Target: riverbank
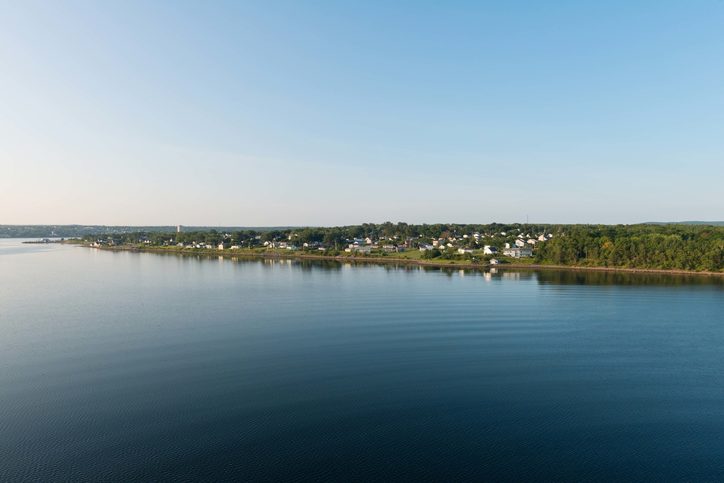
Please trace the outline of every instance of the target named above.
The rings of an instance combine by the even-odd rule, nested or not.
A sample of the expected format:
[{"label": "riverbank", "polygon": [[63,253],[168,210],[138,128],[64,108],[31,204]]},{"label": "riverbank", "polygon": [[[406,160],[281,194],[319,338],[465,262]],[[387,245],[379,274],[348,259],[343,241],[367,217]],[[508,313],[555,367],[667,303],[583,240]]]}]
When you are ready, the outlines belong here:
[{"label": "riverbank", "polygon": [[251,250],[181,249],[174,247],[112,246],[93,247],[87,244],[77,244],[80,246],[111,251],[122,251],[165,254],[172,254],[186,256],[212,256],[228,258],[259,259],[275,259],[333,261],[351,263],[386,264],[473,270],[488,270],[494,268],[500,270],[557,270],[582,271],[683,275],[691,275],[717,277],[724,277],[724,272],[698,271],[674,269],[657,269],[622,267],[578,266],[525,263],[509,263],[491,264],[483,262],[472,262],[468,260],[454,260],[434,259],[428,260],[390,256],[322,255],[283,251],[261,251]]}]

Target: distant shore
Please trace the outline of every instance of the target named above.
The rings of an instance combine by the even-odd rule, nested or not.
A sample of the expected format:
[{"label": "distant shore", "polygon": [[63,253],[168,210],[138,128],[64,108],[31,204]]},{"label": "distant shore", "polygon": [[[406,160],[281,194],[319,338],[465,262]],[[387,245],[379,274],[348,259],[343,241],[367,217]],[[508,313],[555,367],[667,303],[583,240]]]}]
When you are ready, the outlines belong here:
[{"label": "distant shore", "polygon": [[386,257],[346,255],[322,255],[293,252],[283,252],[236,250],[197,249],[190,250],[173,247],[142,247],[125,245],[93,247],[87,244],[77,244],[84,247],[110,251],[123,251],[144,253],[171,254],[186,256],[216,256],[225,258],[311,260],[375,264],[387,264],[459,269],[480,270],[498,269],[503,270],[555,270],[611,272],[674,275],[688,275],[724,277],[724,272],[699,271],[675,269],[660,269],[617,267],[585,266],[560,265],[525,263],[502,263],[498,264],[476,263],[465,260],[422,260],[396,257],[392,256]]}]

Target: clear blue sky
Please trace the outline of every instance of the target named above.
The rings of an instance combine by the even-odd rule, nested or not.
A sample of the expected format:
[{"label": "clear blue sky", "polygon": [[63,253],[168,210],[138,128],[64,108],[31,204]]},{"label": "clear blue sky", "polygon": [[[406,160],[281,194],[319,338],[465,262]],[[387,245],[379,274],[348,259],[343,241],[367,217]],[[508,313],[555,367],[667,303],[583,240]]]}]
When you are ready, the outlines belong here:
[{"label": "clear blue sky", "polygon": [[310,2],[0,1],[0,223],[188,224],[219,225],[329,225],[389,221],[426,222],[518,222],[577,222],[630,223],[648,220],[724,219],[724,4],[721,0],[629,2]]}]

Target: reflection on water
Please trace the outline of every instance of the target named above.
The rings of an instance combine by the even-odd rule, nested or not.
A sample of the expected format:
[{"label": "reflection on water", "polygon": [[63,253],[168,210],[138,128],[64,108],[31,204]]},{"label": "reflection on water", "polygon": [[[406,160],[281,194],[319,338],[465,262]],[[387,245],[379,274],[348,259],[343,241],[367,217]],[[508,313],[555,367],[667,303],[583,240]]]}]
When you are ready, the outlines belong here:
[{"label": "reflection on water", "polygon": [[[217,259],[242,264],[260,264],[279,267],[293,267],[305,270],[337,270],[356,267],[361,268],[375,266],[387,272],[418,272],[441,273],[451,277],[480,277],[488,281],[497,280],[536,280],[542,284],[615,285],[664,285],[668,286],[707,285],[724,286],[724,277],[698,275],[611,271],[598,270],[510,269],[496,267],[481,269],[475,269],[444,266],[433,266],[398,263],[386,263],[378,264],[362,261],[350,261],[280,258],[266,258],[258,259],[247,257],[219,257]],[[191,257],[200,261],[214,257],[200,255]],[[186,258],[190,256],[170,253],[163,255]]]},{"label": "reflection on water", "polygon": [[666,274],[641,272],[641,273],[601,271],[572,270],[568,271],[548,270],[537,271],[537,278],[540,283],[547,284],[560,284],[567,285],[571,284],[584,285],[630,285],[653,286],[661,285],[670,286],[711,285],[718,286],[724,285],[724,277],[700,275]]},{"label": "reflection on water", "polygon": [[[330,260],[287,258],[280,257],[260,258],[245,256],[227,256],[162,253],[134,253],[135,256],[169,257],[202,261],[214,259],[223,262],[251,265],[261,265],[273,267],[292,267],[307,271],[316,270],[337,270],[375,266],[387,272],[419,272],[440,273],[452,277],[480,277],[487,281],[500,280],[536,280],[542,284],[581,285],[662,285],[666,286],[709,285],[720,286],[724,285],[724,277],[717,276],[613,271],[576,269],[567,270],[547,269],[510,269],[503,267],[487,267],[478,269],[464,268],[443,265],[439,266],[419,265],[403,263],[377,263],[360,260]],[[6,248],[4,253],[14,253],[19,250],[28,251],[27,247]],[[129,252],[105,252],[119,256],[127,255]]]}]

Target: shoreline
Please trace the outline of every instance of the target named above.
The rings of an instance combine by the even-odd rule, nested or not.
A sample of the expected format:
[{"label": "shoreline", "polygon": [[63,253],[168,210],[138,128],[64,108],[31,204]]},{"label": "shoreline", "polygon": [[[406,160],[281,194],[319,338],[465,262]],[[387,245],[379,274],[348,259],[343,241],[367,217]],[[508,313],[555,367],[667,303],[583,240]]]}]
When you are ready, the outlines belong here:
[{"label": "shoreline", "polygon": [[431,261],[389,257],[369,257],[317,255],[307,254],[283,254],[271,252],[247,253],[234,252],[229,250],[199,249],[191,251],[165,248],[122,246],[113,246],[93,247],[86,244],[74,244],[80,247],[111,251],[165,254],[172,254],[184,256],[214,256],[228,258],[293,260],[309,260],[375,264],[379,265],[388,264],[486,271],[492,268],[502,270],[548,270],[581,271],[632,273],[670,275],[690,275],[714,277],[724,277],[724,272],[698,271],[675,269],[659,269],[616,267],[584,266],[537,264],[518,264],[514,263],[494,264],[484,264],[459,261],[450,261],[446,263]]}]

